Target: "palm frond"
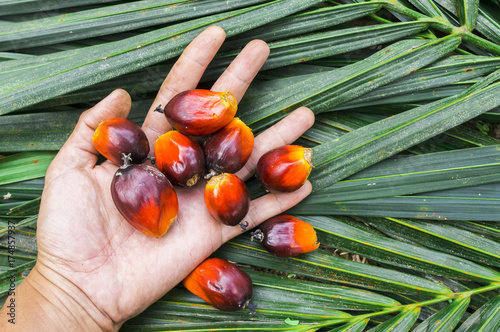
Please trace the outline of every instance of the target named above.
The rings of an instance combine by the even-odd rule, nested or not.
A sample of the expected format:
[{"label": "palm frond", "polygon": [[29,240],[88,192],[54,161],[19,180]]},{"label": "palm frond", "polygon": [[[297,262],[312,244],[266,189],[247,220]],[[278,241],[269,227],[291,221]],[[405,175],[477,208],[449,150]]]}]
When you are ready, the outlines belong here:
[{"label": "palm frond", "polygon": [[[315,191],[289,212],[314,225],[322,246],[316,251],[285,260],[271,255],[245,233],[222,246],[214,255],[237,263],[248,272],[253,281],[257,314],[217,311],[179,285],[123,327],[123,331],[328,331],[490,331],[499,330],[500,256],[497,249],[500,238],[500,183],[497,178],[499,140],[460,124],[471,119],[500,121],[500,82],[498,0],[478,4],[476,0],[448,0],[372,1],[344,0],[346,6],[329,1],[276,0],[226,1],[217,0],[177,1],[142,0],[115,3],[111,0],[78,0],[61,3],[47,0],[4,1],[0,5],[0,46],[11,51],[0,53],[0,152],[7,157],[0,160],[0,297],[5,298],[13,281],[17,286],[35,264],[38,209],[47,167],[73,129],[81,112],[115,88],[126,88],[136,97],[129,118],[140,125],[164,76],[187,43],[205,27],[216,23],[224,28],[229,38],[203,77],[203,84],[208,84],[220,74],[249,40],[259,38],[269,42],[272,54],[240,105],[239,116],[258,133],[268,128],[297,106],[310,106],[317,115],[316,124],[297,141],[314,149],[315,168],[311,176]],[[8,244],[9,226],[16,228],[16,248],[13,252]],[[254,196],[264,194],[257,180],[246,182]],[[43,19],[35,19],[41,9],[53,10]],[[63,34],[71,28],[73,35]]]},{"label": "palm frond", "polygon": [[59,10],[57,9],[79,6],[89,5],[110,2],[116,2],[120,0],[74,0],[70,1],[60,2],[41,0],[4,0],[0,5],[0,12],[4,15],[8,15],[24,13],[30,13],[42,11]]}]

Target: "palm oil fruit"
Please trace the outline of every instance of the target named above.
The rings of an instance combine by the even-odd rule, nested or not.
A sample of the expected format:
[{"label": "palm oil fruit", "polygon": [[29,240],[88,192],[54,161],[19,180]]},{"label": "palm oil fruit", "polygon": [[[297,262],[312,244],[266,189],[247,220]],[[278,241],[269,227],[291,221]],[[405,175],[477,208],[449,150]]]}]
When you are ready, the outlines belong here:
[{"label": "palm oil fruit", "polygon": [[145,133],[138,125],[128,119],[120,118],[113,118],[100,123],[93,136],[92,140],[96,150],[109,160],[118,165],[122,165],[122,156],[130,154],[131,163],[137,164],[143,162],[147,157],[150,150],[149,142]]},{"label": "palm oil fruit", "polygon": [[253,294],[252,281],[249,275],[243,270],[230,262],[216,258],[209,258],[204,261],[189,274],[182,282],[185,287],[192,293],[198,296],[217,309],[224,311],[235,311],[247,308],[253,313],[255,307],[249,304]]},{"label": "palm oil fruit", "polygon": [[248,213],[250,204],[250,196],[245,184],[240,178],[233,174],[228,173],[224,173],[220,175],[212,177],[208,182],[205,189],[204,197],[206,205],[210,213],[215,219],[224,224],[231,226],[238,225]]},{"label": "palm oil fruit", "polygon": [[233,118],[231,122],[223,128],[211,136],[205,141],[204,148],[206,159],[207,170],[212,173],[216,174],[225,173],[235,173],[241,169],[246,163],[251,155],[254,143],[254,136],[250,128],[242,121],[238,118]]},{"label": "palm oil fruit", "polygon": [[271,192],[291,192],[300,188],[306,181],[312,169],[312,150],[298,145],[287,145],[272,150],[262,155],[257,164],[257,175],[265,189]]},{"label": "palm oil fruit", "polygon": [[155,160],[158,167],[174,185],[190,187],[196,184],[199,179],[204,175],[205,167],[205,160],[203,151],[201,147],[195,140],[176,131],[169,131],[157,139],[155,143]]},{"label": "palm oil fruit", "polygon": [[279,257],[292,257],[315,250],[320,246],[317,242],[317,236],[313,227],[308,223],[292,216],[288,215],[279,215],[267,220],[261,224],[257,230],[252,233],[252,239],[255,238],[259,240],[267,251]]},{"label": "palm oil fruit", "polygon": [[196,90],[190,90],[182,92],[173,97],[164,108],[164,113],[171,125],[180,132],[187,135],[202,136],[214,133],[229,123],[235,115],[237,110],[237,101],[230,91],[221,92],[216,92],[208,90],[198,89]]},{"label": "palm oil fruit", "polygon": [[164,174],[160,172],[157,168],[143,164],[122,167],[117,170],[114,176],[111,186],[111,194],[116,207],[125,219],[133,226],[137,229],[146,234],[153,237],[159,237],[166,233],[171,224],[176,220],[178,212],[178,202],[176,193],[173,187]]}]

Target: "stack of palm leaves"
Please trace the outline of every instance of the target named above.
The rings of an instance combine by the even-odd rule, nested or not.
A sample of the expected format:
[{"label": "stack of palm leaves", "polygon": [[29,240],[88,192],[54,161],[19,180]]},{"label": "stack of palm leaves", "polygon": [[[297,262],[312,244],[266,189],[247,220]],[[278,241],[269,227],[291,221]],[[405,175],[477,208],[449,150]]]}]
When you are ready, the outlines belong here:
[{"label": "stack of palm leaves", "polygon": [[[254,302],[258,303],[257,314],[219,312],[178,286],[122,329],[212,331],[256,330],[323,331],[500,331],[500,165],[500,142],[471,126],[469,120],[496,122],[500,117],[500,4],[499,0],[383,0],[339,3],[319,0],[144,0],[140,1],[92,0],[57,2],[46,0],[0,1],[0,98],[0,175],[0,297],[8,293],[10,274],[15,273],[19,283],[34,264],[36,256],[35,236],[37,216],[46,168],[71,132],[81,112],[116,88],[126,88],[135,98],[130,118],[140,124],[165,74],[186,45],[207,26],[216,24],[224,28],[229,38],[202,80],[208,83],[220,74],[249,39],[261,38],[270,44],[271,55],[240,105],[239,115],[257,134],[285,116],[288,111],[304,104],[317,114],[317,123],[299,139],[300,144],[312,147],[315,168],[311,176],[313,193],[289,212],[312,224],[317,230],[322,249],[294,258],[280,259],[265,252],[245,234],[224,245],[214,255],[241,264],[254,280]],[[7,221],[14,220],[18,231],[14,269],[8,264]],[[255,197],[263,193],[257,181],[247,183]]]}]

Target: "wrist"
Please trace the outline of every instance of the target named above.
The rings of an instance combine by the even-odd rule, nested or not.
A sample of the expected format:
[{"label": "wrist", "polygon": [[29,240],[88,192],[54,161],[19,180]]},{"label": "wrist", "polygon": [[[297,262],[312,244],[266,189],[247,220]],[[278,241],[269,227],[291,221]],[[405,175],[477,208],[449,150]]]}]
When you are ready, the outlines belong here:
[{"label": "wrist", "polygon": [[26,279],[16,288],[15,299],[17,306],[17,317],[15,325],[9,324],[11,328],[22,330],[53,331],[117,331],[119,327],[107,315],[97,308],[89,298],[73,283],[55,272],[37,263]]}]

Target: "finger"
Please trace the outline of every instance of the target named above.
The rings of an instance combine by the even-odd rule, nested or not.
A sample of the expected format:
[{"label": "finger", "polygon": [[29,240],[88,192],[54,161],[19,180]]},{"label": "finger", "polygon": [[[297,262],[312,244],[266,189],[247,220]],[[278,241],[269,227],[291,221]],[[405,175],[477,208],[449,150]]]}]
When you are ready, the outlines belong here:
[{"label": "finger", "polygon": [[191,42],[184,51],[172,68],[163,83],[151,107],[143,125],[143,129],[148,137],[151,147],[151,151],[154,151],[154,143],[159,136],[172,129],[170,125],[163,114],[153,111],[157,106],[161,105],[165,106],[172,97],[181,92],[187,90],[195,89],[206,68],[217,52],[224,40],[225,36],[225,32],[219,27],[213,26],[206,29]]},{"label": "finger", "polygon": [[254,78],[268,57],[270,51],[268,46],[263,40],[254,40],[247,44],[243,49],[214,84],[211,90],[219,92],[226,91],[230,91],[239,102],[242,98],[251,82]]},{"label": "finger", "polygon": [[[257,226],[264,221],[276,215],[280,214],[294,206],[310,194],[312,187],[310,182],[308,180],[302,187],[295,191],[288,193],[272,194],[268,194],[256,199],[251,202],[249,212],[243,220],[249,223],[246,229],[251,229]],[[225,242],[242,233],[241,227],[224,227],[223,241]]]},{"label": "finger", "polygon": [[257,162],[262,155],[268,151],[275,148],[293,143],[296,140],[308,129],[314,124],[314,113],[309,109],[305,107],[300,107],[282,120],[265,131],[255,138],[254,148],[248,161],[245,165],[236,175],[246,181],[251,175],[255,173]]},{"label": "finger", "polygon": [[131,99],[129,95],[125,90],[117,89],[93,107],[82,114],[72,134],[58,153],[51,166],[52,169],[83,168],[91,168],[95,166],[99,153],[95,148],[92,142],[92,137],[96,129],[101,122],[108,119],[119,117],[126,118],[130,110],[131,104]]}]

